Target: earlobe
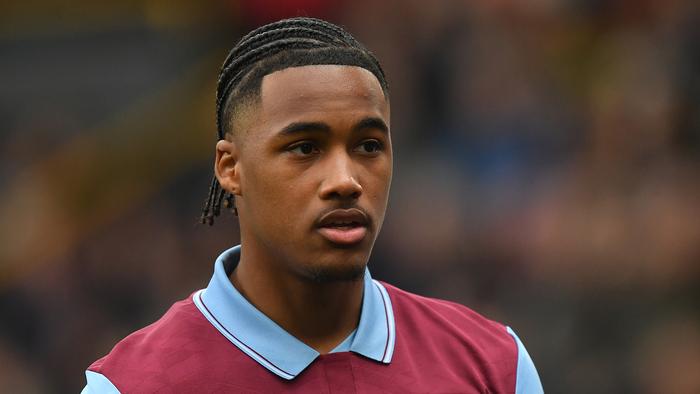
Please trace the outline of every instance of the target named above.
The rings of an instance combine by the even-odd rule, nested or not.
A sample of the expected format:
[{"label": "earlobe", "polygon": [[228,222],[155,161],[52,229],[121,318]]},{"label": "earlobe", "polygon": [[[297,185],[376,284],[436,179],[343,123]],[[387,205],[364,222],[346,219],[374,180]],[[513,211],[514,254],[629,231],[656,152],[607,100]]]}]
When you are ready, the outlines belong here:
[{"label": "earlobe", "polygon": [[240,168],[238,158],[238,151],[235,142],[226,140],[219,140],[216,145],[216,156],[214,170],[219,183],[223,189],[234,195],[241,195],[240,184]]}]

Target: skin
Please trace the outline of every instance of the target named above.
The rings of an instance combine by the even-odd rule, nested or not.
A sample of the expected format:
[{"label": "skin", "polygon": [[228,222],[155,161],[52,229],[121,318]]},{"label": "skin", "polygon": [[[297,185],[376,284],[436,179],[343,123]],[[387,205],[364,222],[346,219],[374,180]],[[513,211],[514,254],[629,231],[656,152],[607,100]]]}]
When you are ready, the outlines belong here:
[{"label": "skin", "polygon": [[[260,100],[247,108],[236,124],[237,133],[217,143],[215,172],[221,186],[235,195],[241,230],[241,259],[231,278],[233,285],[255,306],[287,331],[322,354],[329,352],[357,327],[361,309],[364,270],[385,215],[392,173],[392,152],[389,128],[389,104],[376,77],[367,70],[354,66],[315,65],[288,68],[263,77]],[[326,213],[339,208],[358,208],[370,218],[366,236],[358,244],[340,245],[323,237],[317,227],[318,220]]]}]

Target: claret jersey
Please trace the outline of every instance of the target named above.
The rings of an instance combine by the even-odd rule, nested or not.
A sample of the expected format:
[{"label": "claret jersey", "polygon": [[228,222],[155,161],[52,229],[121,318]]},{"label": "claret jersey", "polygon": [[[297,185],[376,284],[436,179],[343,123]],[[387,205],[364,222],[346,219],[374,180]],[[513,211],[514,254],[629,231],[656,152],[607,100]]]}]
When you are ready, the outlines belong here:
[{"label": "claret jersey", "polygon": [[213,277],[207,287],[174,304],[161,319],[129,336],[117,344],[109,354],[92,364],[86,372],[87,384],[82,393],[172,393],[176,392],[303,393],[542,393],[542,387],[533,363],[521,342],[510,328],[487,319],[462,305],[412,294],[371,278],[369,271],[365,271],[362,309],[358,327],[333,352],[322,355],[287,332],[254,307],[235,288],[228,279],[239,261],[240,245],[224,252],[216,261]]}]

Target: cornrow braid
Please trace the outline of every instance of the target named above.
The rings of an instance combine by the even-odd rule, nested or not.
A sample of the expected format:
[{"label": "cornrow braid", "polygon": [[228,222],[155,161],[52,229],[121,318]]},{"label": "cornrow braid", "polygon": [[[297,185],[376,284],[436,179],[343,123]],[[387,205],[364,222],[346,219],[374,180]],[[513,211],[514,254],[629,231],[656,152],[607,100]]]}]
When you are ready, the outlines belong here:
[{"label": "cornrow braid", "polygon": [[[371,72],[378,80],[384,93],[388,98],[388,85],[383,71],[375,56],[347,32],[337,25],[315,18],[298,17],[278,21],[257,28],[244,36],[230,51],[221,68],[218,79],[216,99],[216,122],[218,139],[226,138],[232,123],[231,119],[237,105],[243,103],[248,97],[259,97],[263,76],[286,68],[310,65],[344,65],[361,67]],[[222,205],[237,214],[234,195],[222,188],[214,175],[202,213],[200,222],[212,225],[215,217],[219,216]]]}]

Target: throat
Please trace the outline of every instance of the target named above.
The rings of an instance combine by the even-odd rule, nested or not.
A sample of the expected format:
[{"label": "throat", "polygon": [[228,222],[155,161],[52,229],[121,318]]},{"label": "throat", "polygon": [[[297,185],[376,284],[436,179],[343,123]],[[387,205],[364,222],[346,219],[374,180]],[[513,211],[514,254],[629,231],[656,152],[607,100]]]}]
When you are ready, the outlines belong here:
[{"label": "throat", "polygon": [[319,283],[276,275],[267,274],[256,266],[252,267],[242,259],[230,277],[232,285],[256,308],[289,333],[310,347],[322,354],[332,351],[357,328],[360,318],[364,284],[362,280],[344,281],[336,281],[325,283]]}]

